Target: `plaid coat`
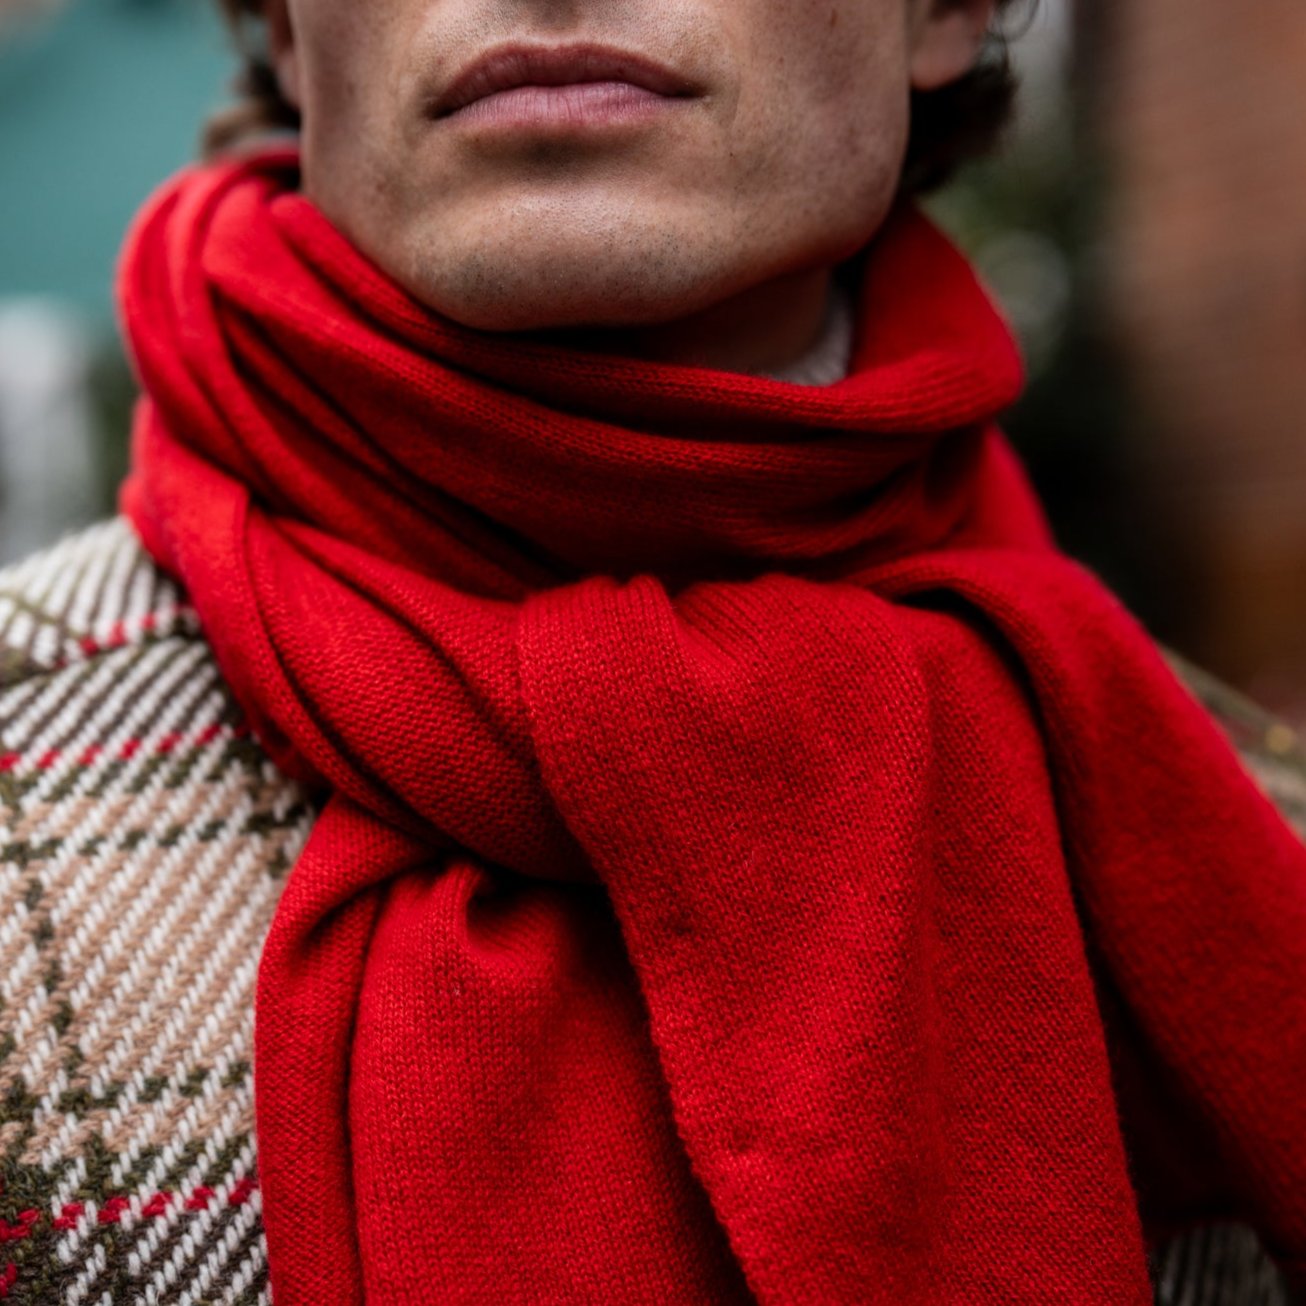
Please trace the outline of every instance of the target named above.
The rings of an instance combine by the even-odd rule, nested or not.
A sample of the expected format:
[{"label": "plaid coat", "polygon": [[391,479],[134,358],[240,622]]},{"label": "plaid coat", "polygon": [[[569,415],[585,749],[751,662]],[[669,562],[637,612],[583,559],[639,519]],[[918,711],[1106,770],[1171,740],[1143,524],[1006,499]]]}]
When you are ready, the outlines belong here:
[{"label": "plaid coat", "polygon": [[[251,1053],[254,981],[262,942],[286,875],[313,824],[314,802],[266,759],[225,687],[184,595],[149,560],[122,519],[112,519],[0,573],[0,1302],[110,1306],[120,1303],[261,1303],[270,1302],[253,1133]],[[1172,1306],[1269,1306],[1291,1300],[1251,1230],[1227,1223],[1194,1231],[1158,1250],[1151,1263],[1157,1301]],[[1306,835],[1306,752],[1293,732],[1199,670],[1175,657],[1174,668],[1225,729],[1252,775]]]}]

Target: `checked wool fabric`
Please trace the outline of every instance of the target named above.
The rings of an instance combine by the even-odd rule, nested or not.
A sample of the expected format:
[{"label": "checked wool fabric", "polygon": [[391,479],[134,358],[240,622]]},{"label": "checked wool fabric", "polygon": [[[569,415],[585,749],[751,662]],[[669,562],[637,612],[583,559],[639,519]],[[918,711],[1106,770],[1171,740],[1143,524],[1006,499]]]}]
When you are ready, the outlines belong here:
[{"label": "checked wool fabric", "polygon": [[254,982],[259,952],[288,871],[306,837],[314,813],[303,792],[266,759],[218,674],[189,602],[145,554],[124,519],[93,528],[0,573],[0,1300],[5,1306],[254,1305],[269,1300],[253,1132],[251,1056]]},{"label": "checked wool fabric", "polygon": [[850,374],[827,388],[585,353],[459,328],[414,302],[363,258],[299,191],[295,155],[281,151],[181,173],[139,215],[121,267],[121,313],[144,389],[123,505],[151,555],[189,594],[224,678],[275,762],[325,800],[279,899],[259,962],[254,1025],[254,1106],[271,1288],[281,1305],[336,1301],[911,1302],[1148,1302],[1148,1249],[1205,1216],[1243,1217],[1291,1280],[1306,1280],[1306,850],[1139,627],[1097,580],[1059,553],[996,419],[1024,381],[1011,334],[962,257],[916,207],[900,204],[855,262],[859,306]]}]

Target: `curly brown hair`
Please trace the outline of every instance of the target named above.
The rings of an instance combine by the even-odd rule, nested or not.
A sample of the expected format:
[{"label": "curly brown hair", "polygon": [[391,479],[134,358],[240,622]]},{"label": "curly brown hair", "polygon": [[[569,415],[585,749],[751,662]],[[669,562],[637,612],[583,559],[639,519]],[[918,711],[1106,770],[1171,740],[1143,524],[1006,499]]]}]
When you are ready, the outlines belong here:
[{"label": "curly brown hair", "polygon": [[[1013,114],[1017,84],[1010,58],[1004,20],[1021,0],[997,0],[997,15],[980,58],[971,72],[951,84],[931,91],[911,93],[909,137],[900,185],[901,191],[917,195],[936,188],[949,180],[964,162],[992,152]],[[299,123],[298,111],[282,97],[276,77],[258,38],[264,0],[216,0],[232,33],[242,65],[232,84],[236,102],[212,115],[204,126],[200,148],[207,158],[271,129],[295,129]]]}]

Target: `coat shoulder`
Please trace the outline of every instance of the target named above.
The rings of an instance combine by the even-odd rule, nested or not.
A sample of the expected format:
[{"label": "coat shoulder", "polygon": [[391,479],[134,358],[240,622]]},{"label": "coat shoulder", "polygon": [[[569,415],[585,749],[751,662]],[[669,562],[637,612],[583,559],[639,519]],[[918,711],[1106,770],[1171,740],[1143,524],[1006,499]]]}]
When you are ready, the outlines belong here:
[{"label": "coat shoulder", "polygon": [[183,592],[151,562],[124,519],[102,523],[0,572],[0,1231],[7,1245],[0,1269],[21,1301],[264,1301],[266,1275],[255,1166],[251,1058],[253,996],[257,959],[286,872],[307,835],[313,812],[300,789],[274,769],[244,725]]}]

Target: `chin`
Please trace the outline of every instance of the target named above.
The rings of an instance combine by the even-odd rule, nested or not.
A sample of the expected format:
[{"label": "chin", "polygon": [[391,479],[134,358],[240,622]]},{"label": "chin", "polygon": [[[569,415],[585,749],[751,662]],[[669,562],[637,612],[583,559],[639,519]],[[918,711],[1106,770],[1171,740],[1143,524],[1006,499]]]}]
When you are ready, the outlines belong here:
[{"label": "chin", "polygon": [[469,327],[492,332],[523,332],[576,327],[627,327],[657,325],[671,322],[695,310],[686,310],[681,302],[672,302],[650,290],[648,294],[633,293],[621,300],[592,287],[578,286],[561,293],[548,288],[528,287],[506,294],[502,299],[478,297],[468,299],[447,293],[439,286],[418,298],[445,317]]},{"label": "chin", "polygon": [[567,226],[554,216],[547,223],[480,223],[473,239],[463,239],[460,232],[428,231],[408,242],[404,257],[390,262],[389,270],[415,298],[462,325],[490,331],[525,331],[574,326],[633,326],[665,323],[696,312],[735,292],[751,275],[748,261],[738,249],[704,247],[674,225],[636,224],[633,229],[574,222],[570,239],[558,239]]}]

